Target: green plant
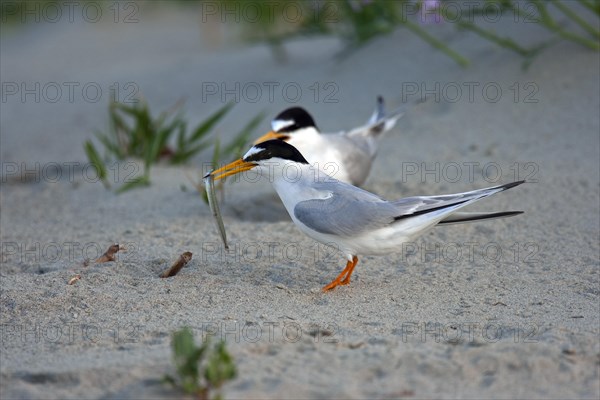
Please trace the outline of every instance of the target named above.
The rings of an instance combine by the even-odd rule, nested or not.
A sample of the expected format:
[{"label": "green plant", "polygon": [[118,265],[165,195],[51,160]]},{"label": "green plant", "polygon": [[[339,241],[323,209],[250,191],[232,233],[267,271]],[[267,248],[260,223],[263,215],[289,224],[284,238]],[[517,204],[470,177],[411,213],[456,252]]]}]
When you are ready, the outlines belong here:
[{"label": "green plant", "polygon": [[198,348],[195,343],[192,331],[187,326],[180,330],[173,333],[171,345],[177,376],[165,375],[164,381],[202,400],[210,398],[210,394],[216,392],[213,399],[221,398],[219,391],[224,383],[235,378],[238,373],[233,359],[227,350],[225,342],[221,341],[214,346],[208,338]]},{"label": "green plant", "polygon": [[[283,42],[296,36],[332,35],[341,37],[347,43],[342,55],[350,53],[377,36],[388,34],[400,27],[404,27],[438,50],[450,57],[461,66],[468,66],[469,60],[446,44],[443,39],[436,37],[428,26],[433,23],[451,23],[459,29],[468,31],[499,46],[515,52],[525,58],[524,66],[528,66],[534,57],[561,39],[572,41],[593,50],[600,50],[600,31],[596,20],[600,17],[600,3],[589,0],[566,1],[518,0],[488,0],[461,4],[456,2],[448,3],[442,0],[350,0],[295,3],[297,18],[291,20],[285,9],[285,3],[275,3],[268,0],[260,0],[254,3],[261,8],[258,18],[252,20],[251,32],[245,32],[244,36],[252,40],[265,41],[270,44],[276,57],[280,59],[284,58]],[[534,23],[551,32],[553,36],[550,40],[530,46],[524,46],[514,39],[500,35],[491,27],[486,26],[486,21],[497,20],[498,16],[510,15],[522,23]],[[234,5],[244,5],[238,0],[221,0],[223,9],[236,9]],[[557,19],[556,14],[563,15],[573,23],[568,27]],[[553,7],[557,12],[551,13]]]},{"label": "green plant", "polygon": [[[181,105],[177,103],[171,110],[165,111],[154,117],[146,102],[139,101],[130,105],[114,102],[109,105],[109,128],[107,132],[96,131],[95,136],[104,147],[104,158],[98,152],[91,140],[85,142],[84,149],[90,163],[96,167],[99,177],[107,188],[110,188],[107,171],[106,162],[112,160],[123,160],[127,158],[135,158],[143,160],[144,168],[143,174],[133,178],[115,190],[119,193],[138,187],[150,185],[150,169],[152,165],[162,161],[174,165],[186,163],[194,156],[207,148],[213,143],[218,143],[218,138],[211,142],[209,138],[213,128],[233,108],[233,103],[226,104],[188,133],[187,123],[179,112],[175,113]],[[263,115],[259,114],[248,123],[247,128],[238,134],[222,151],[218,150],[215,154],[214,163],[218,163],[220,157],[236,154],[245,146],[252,131],[262,121]]]}]

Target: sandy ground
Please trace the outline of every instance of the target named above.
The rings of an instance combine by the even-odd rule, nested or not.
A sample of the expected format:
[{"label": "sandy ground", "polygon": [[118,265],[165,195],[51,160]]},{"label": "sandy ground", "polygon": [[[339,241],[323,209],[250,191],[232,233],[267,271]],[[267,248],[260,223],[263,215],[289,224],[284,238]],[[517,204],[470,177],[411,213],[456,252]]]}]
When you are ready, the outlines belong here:
[{"label": "sandy ground", "polygon": [[[3,31],[0,56],[3,91],[0,137],[2,165],[1,202],[1,398],[176,398],[182,394],[160,383],[162,375],[173,372],[170,356],[170,333],[184,325],[191,326],[199,340],[210,334],[224,338],[239,367],[239,377],[224,387],[225,398],[598,398],[600,394],[599,298],[600,66],[598,54],[565,42],[542,54],[526,72],[519,57],[446,26],[432,26],[454,48],[471,58],[474,65],[464,70],[404,30],[375,40],[340,63],[332,57],[342,46],[334,39],[299,40],[287,45],[288,63],[276,63],[267,47],[231,45],[214,49],[202,40],[212,32],[193,8],[157,10],[143,6],[135,24],[114,23],[112,13],[93,24],[76,17],[74,23],[33,23],[22,29]],[[222,105],[221,93],[202,98],[202,87],[223,82],[231,88],[240,83],[239,103],[217,129],[223,136],[232,135],[252,116],[264,109],[270,117],[291,104],[293,93],[284,94],[280,88],[296,84],[302,91],[297,103],[309,109],[324,132],[350,128],[367,120],[377,94],[385,95],[392,107],[430,90],[435,99],[409,112],[385,138],[366,188],[387,198],[457,192],[526,178],[530,183],[486,200],[475,209],[526,211],[521,217],[485,223],[438,228],[394,255],[361,258],[351,285],[323,295],[319,289],[336,276],[344,265],[342,258],[297,231],[268,184],[245,182],[228,187],[226,203],[222,207],[232,249],[223,250],[208,209],[193,190],[185,173],[194,175],[208,155],[201,155],[187,168],[155,167],[152,174],[153,187],[116,196],[87,174],[82,144],[94,129],[106,127],[109,88],[116,83],[122,96],[129,95],[126,84],[135,84],[154,109],[165,109],[184,96],[186,116],[193,125]],[[116,262],[82,267],[82,259],[97,257],[114,241],[128,246]],[[195,254],[191,263],[175,278],[160,280],[157,275],[185,250]],[[535,41],[547,37],[534,26],[503,24],[496,29]],[[249,83],[265,88],[274,81],[277,85],[270,100],[266,89],[256,103],[240,89]],[[123,182],[133,164],[124,163],[112,171],[117,185]],[[78,272],[83,278],[70,287],[66,282]],[[65,91],[54,103],[56,84]],[[36,94],[22,95],[22,82]],[[103,90],[97,101],[92,90],[98,86]],[[23,177],[13,169],[34,171]],[[75,87],[71,101],[67,87]]]}]

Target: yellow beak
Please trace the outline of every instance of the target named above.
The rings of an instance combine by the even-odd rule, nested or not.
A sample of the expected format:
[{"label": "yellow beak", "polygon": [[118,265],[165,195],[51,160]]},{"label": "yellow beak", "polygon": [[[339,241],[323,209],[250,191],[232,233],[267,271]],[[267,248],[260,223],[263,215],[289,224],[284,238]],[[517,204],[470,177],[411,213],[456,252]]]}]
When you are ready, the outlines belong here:
[{"label": "yellow beak", "polygon": [[257,164],[251,162],[247,162],[242,159],[239,159],[235,161],[222,167],[217,169],[210,173],[210,175],[213,175],[215,181],[222,179],[228,176],[237,174],[254,168]]},{"label": "yellow beak", "polygon": [[289,135],[287,135],[278,133],[274,131],[270,131],[257,139],[253,144],[256,144],[264,142],[269,140],[278,139],[280,140]]}]

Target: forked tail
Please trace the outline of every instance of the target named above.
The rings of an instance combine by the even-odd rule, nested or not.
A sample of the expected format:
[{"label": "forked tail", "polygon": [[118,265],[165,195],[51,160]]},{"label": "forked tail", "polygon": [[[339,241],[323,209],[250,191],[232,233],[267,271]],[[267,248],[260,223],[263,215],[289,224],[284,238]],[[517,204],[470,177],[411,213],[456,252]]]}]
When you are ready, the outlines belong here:
[{"label": "forked tail", "polygon": [[367,135],[367,136],[376,137],[385,132],[393,128],[398,120],[405,114],[405,112],[413,107],[426,101],[419,99],[415,101],[403,104],[401,106],[389,113],[386,112],[384,100],[382,96],[377,96],[377,105],[375,110],[367,123],[366,128],[363,133]]}]

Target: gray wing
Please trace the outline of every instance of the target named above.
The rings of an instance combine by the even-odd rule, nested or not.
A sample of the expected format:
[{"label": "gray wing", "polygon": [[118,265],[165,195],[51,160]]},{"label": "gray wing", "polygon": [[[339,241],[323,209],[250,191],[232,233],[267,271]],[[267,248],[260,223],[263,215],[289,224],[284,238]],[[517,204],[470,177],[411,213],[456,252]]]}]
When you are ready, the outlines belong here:
[{"label": "gray wing", "polygon": [[447,215],[455,210],[473,202],[496,193],[506,190],[524,183],[524,181],[519,181],[493,187],[466,192],[455,194],[432,196],[427,196],[409,197],[393,202],[400,214],[394,218],[398,220],[409,217],[419,215],[440,211],[442,214],[446,213]]},{"label": "gray wing", "polygon": [[398,212],[397,208],[392,204],[383,200],[377,196],[361,189],[338,181],[316,182],[314,188],[320,191],[332,193],[330,197],[323,199],[306,200],[298,203],[294,209],[294,215],[297,220],[309,228],[321,233],[345,237],[354,236],[363,232],[383,227],[393,222]]},{"label": "gray wing", "polygon": [[434,219],[441,220],[456,210],[480,199],[521,184],[524,181],[462,193],[437,196],[423,196],[406,198],[393,202],[388,202],[371,193],[347,184],[337,181],[319,182],[314,185],[316,190],[332,192],[331,197],[324,199],[316,199],[299,202],[294,209],[294,214],[298,221],[317,232],[345,237],[357,235],[367,231],[382,228],[397,221],[425,214],[435,215]]}]

